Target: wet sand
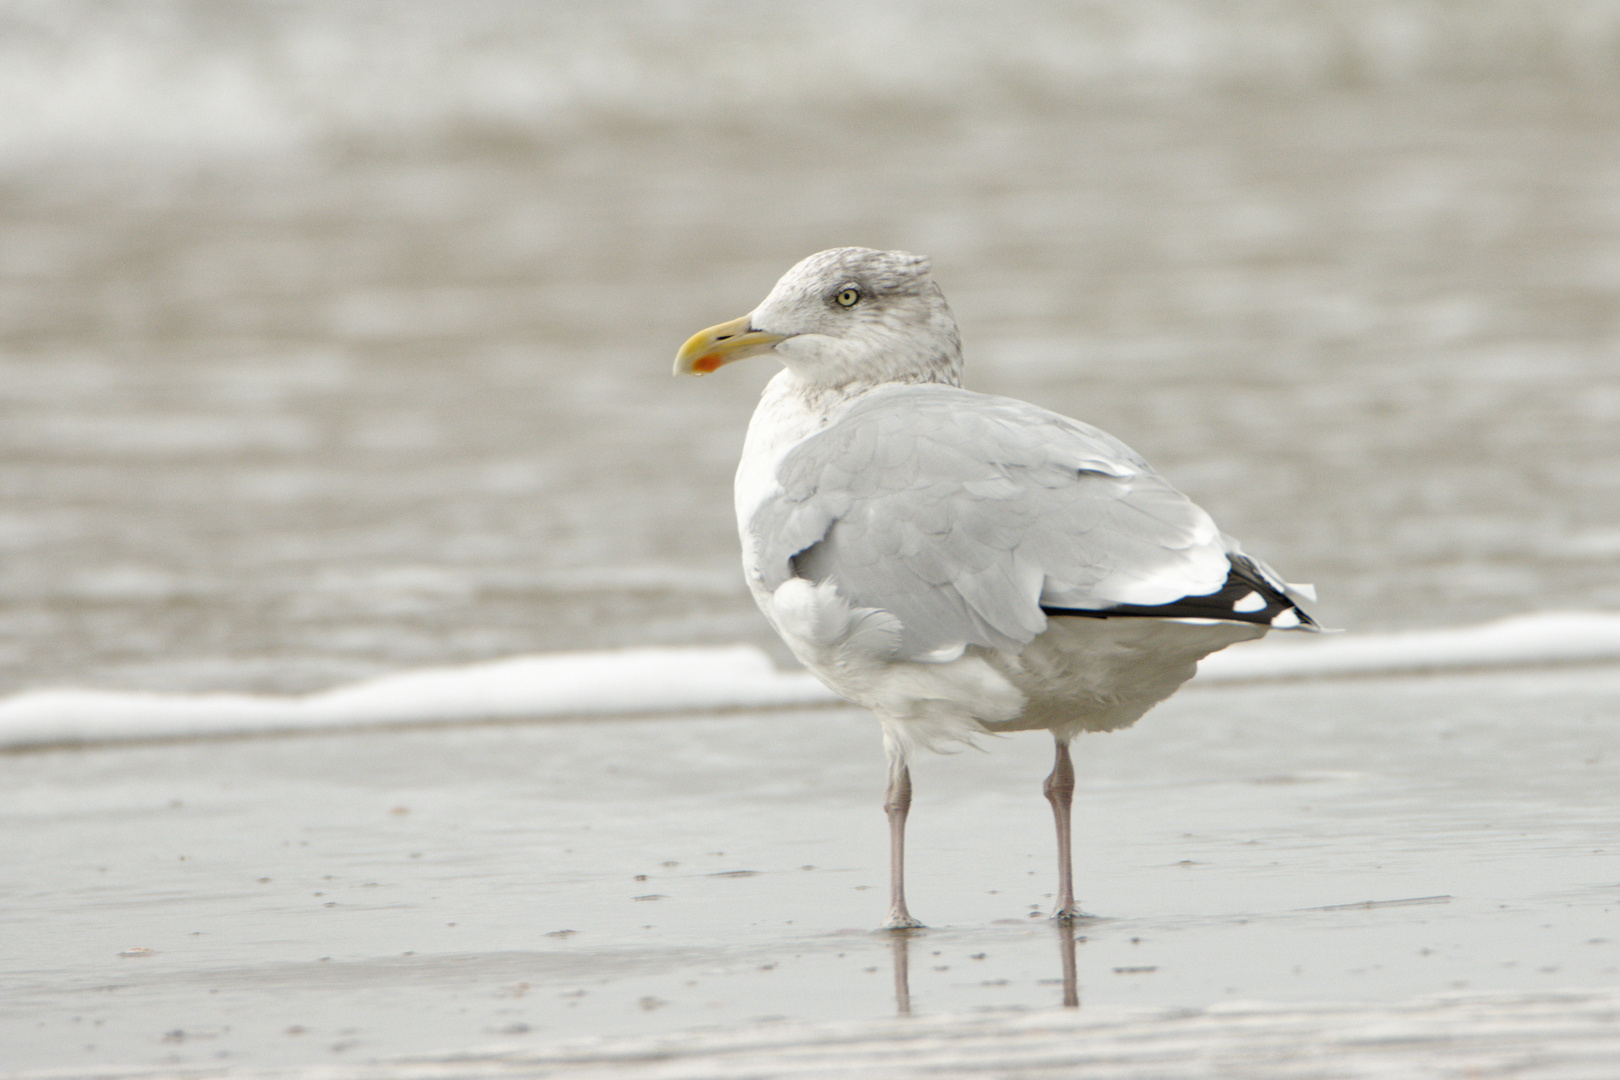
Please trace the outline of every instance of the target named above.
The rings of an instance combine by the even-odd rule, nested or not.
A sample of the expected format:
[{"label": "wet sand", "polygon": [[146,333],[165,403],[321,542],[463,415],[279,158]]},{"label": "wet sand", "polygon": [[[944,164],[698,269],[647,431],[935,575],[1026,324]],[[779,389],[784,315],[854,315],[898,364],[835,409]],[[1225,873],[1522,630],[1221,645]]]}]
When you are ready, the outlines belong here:
[{"label": "wet sand", "polygon": [[[6,1074],[108,1075],[335,1066],[381,1075],[548,1071],[598,1065],[640,1075],[713,1075],[713,1070],[896,1073],[904,1062],[942,1072],[1073,1065],[1101,1052],[1118,1075],[1184,1075],[1151,1063],[1260,1053],[1239,1075],[1346,1075],[1375,1059],[1406,1071],[1460,1058],[1529,1075],[1580,1075],[1612,1034],[1620,978],[1619,668],[1605,667],[1190,689],[1129,731],[1081,742],[1076,865],[1088,921],[1068,940],[1046,917],[1053,882],[1049,813],[1039,791],[1050,743],[1034,735],[918,762],[910,853],[912,908],[931,928],[902,939],[874,931],[885,911],[882,757],[874,722],[854,708],[453,727],[45,751],[0,756],[0,864],[11,868],[0,970],[0,1037]],[[1293,1072],[1303,1048],[1338,1046],[1314,1072]],[[1382,1025],[1400,1038],[1384,1040],[1345,1037]]]}]

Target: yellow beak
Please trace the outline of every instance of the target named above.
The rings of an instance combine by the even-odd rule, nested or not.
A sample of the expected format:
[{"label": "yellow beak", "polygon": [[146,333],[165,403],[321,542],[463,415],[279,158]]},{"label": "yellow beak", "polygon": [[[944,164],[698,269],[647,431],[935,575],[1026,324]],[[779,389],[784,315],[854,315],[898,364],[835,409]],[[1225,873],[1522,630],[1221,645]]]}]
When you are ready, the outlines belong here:
[{"label": "yellow beak", "polygon": [[689,338],[678,352],[674,365],[674,374],[701,375],[711,373],[725,364],[767,352],[779,341],[784,340],[784,336],[750,329],[748,315],[703,330]]}]

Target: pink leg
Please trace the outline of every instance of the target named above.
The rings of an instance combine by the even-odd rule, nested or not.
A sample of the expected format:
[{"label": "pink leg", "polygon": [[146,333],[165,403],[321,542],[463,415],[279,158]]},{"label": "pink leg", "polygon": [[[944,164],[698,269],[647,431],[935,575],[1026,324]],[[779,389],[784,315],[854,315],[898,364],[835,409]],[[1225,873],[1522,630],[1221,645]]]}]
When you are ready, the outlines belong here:
[{"label": "pink leg", "polygon": [[887,747],[889,754],[889,772],[884,807],[889,819],[891,895],[889,917],[884,929],[901,930],[918,928],[924,925],[910,915],[904,897],[904,831],[911,800],[911,782],[903,751],[891,742]]},{"label": "pink leg", "polygon": [[1053,918],[1067,922],[1084,917],[1074,900],[1071,852],[1071,810],[1075,779],[1067,739],[1057,738],[1056,743],[1056,758],[1053,770],[1044,783],[1043,790],[1053,809],[1055,819],[1058,851],[1058,896]]}]

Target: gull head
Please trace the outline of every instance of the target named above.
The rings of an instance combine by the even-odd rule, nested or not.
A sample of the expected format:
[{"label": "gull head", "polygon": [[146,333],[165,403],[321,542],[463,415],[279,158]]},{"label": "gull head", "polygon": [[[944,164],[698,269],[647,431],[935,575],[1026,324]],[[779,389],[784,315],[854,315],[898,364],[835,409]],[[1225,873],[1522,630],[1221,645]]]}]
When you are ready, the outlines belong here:
[{"label": "gull head", "polygon": [[851,247],[832,249],[807,257],[788,271],[752,313],[694,334],[677,353],[675,374],[707,374],[730,362],[772,351],[801,382],[813,387],[838,388],[854,383],[933,382],[960,385],[960,341],[954,317],[930,273],[929,259],[911,253]]}]

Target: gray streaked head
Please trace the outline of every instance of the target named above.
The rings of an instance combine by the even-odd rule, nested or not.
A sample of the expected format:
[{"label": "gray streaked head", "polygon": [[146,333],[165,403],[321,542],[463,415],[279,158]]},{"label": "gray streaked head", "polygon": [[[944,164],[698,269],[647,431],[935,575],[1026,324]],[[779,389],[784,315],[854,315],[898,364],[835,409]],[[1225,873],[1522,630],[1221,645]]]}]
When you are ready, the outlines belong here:
[{"label": "gray streaked head", "polygon": [[904,252],[852,247],[832,249],[812,255],[792,267],[748,318],[751,328],[780,338],[773,348],[787,367],[808,384],[837,387],[853,382],[935,382],[960,385],[960,341],[954,317],[930,273],[930,261],[925,257]]}]

